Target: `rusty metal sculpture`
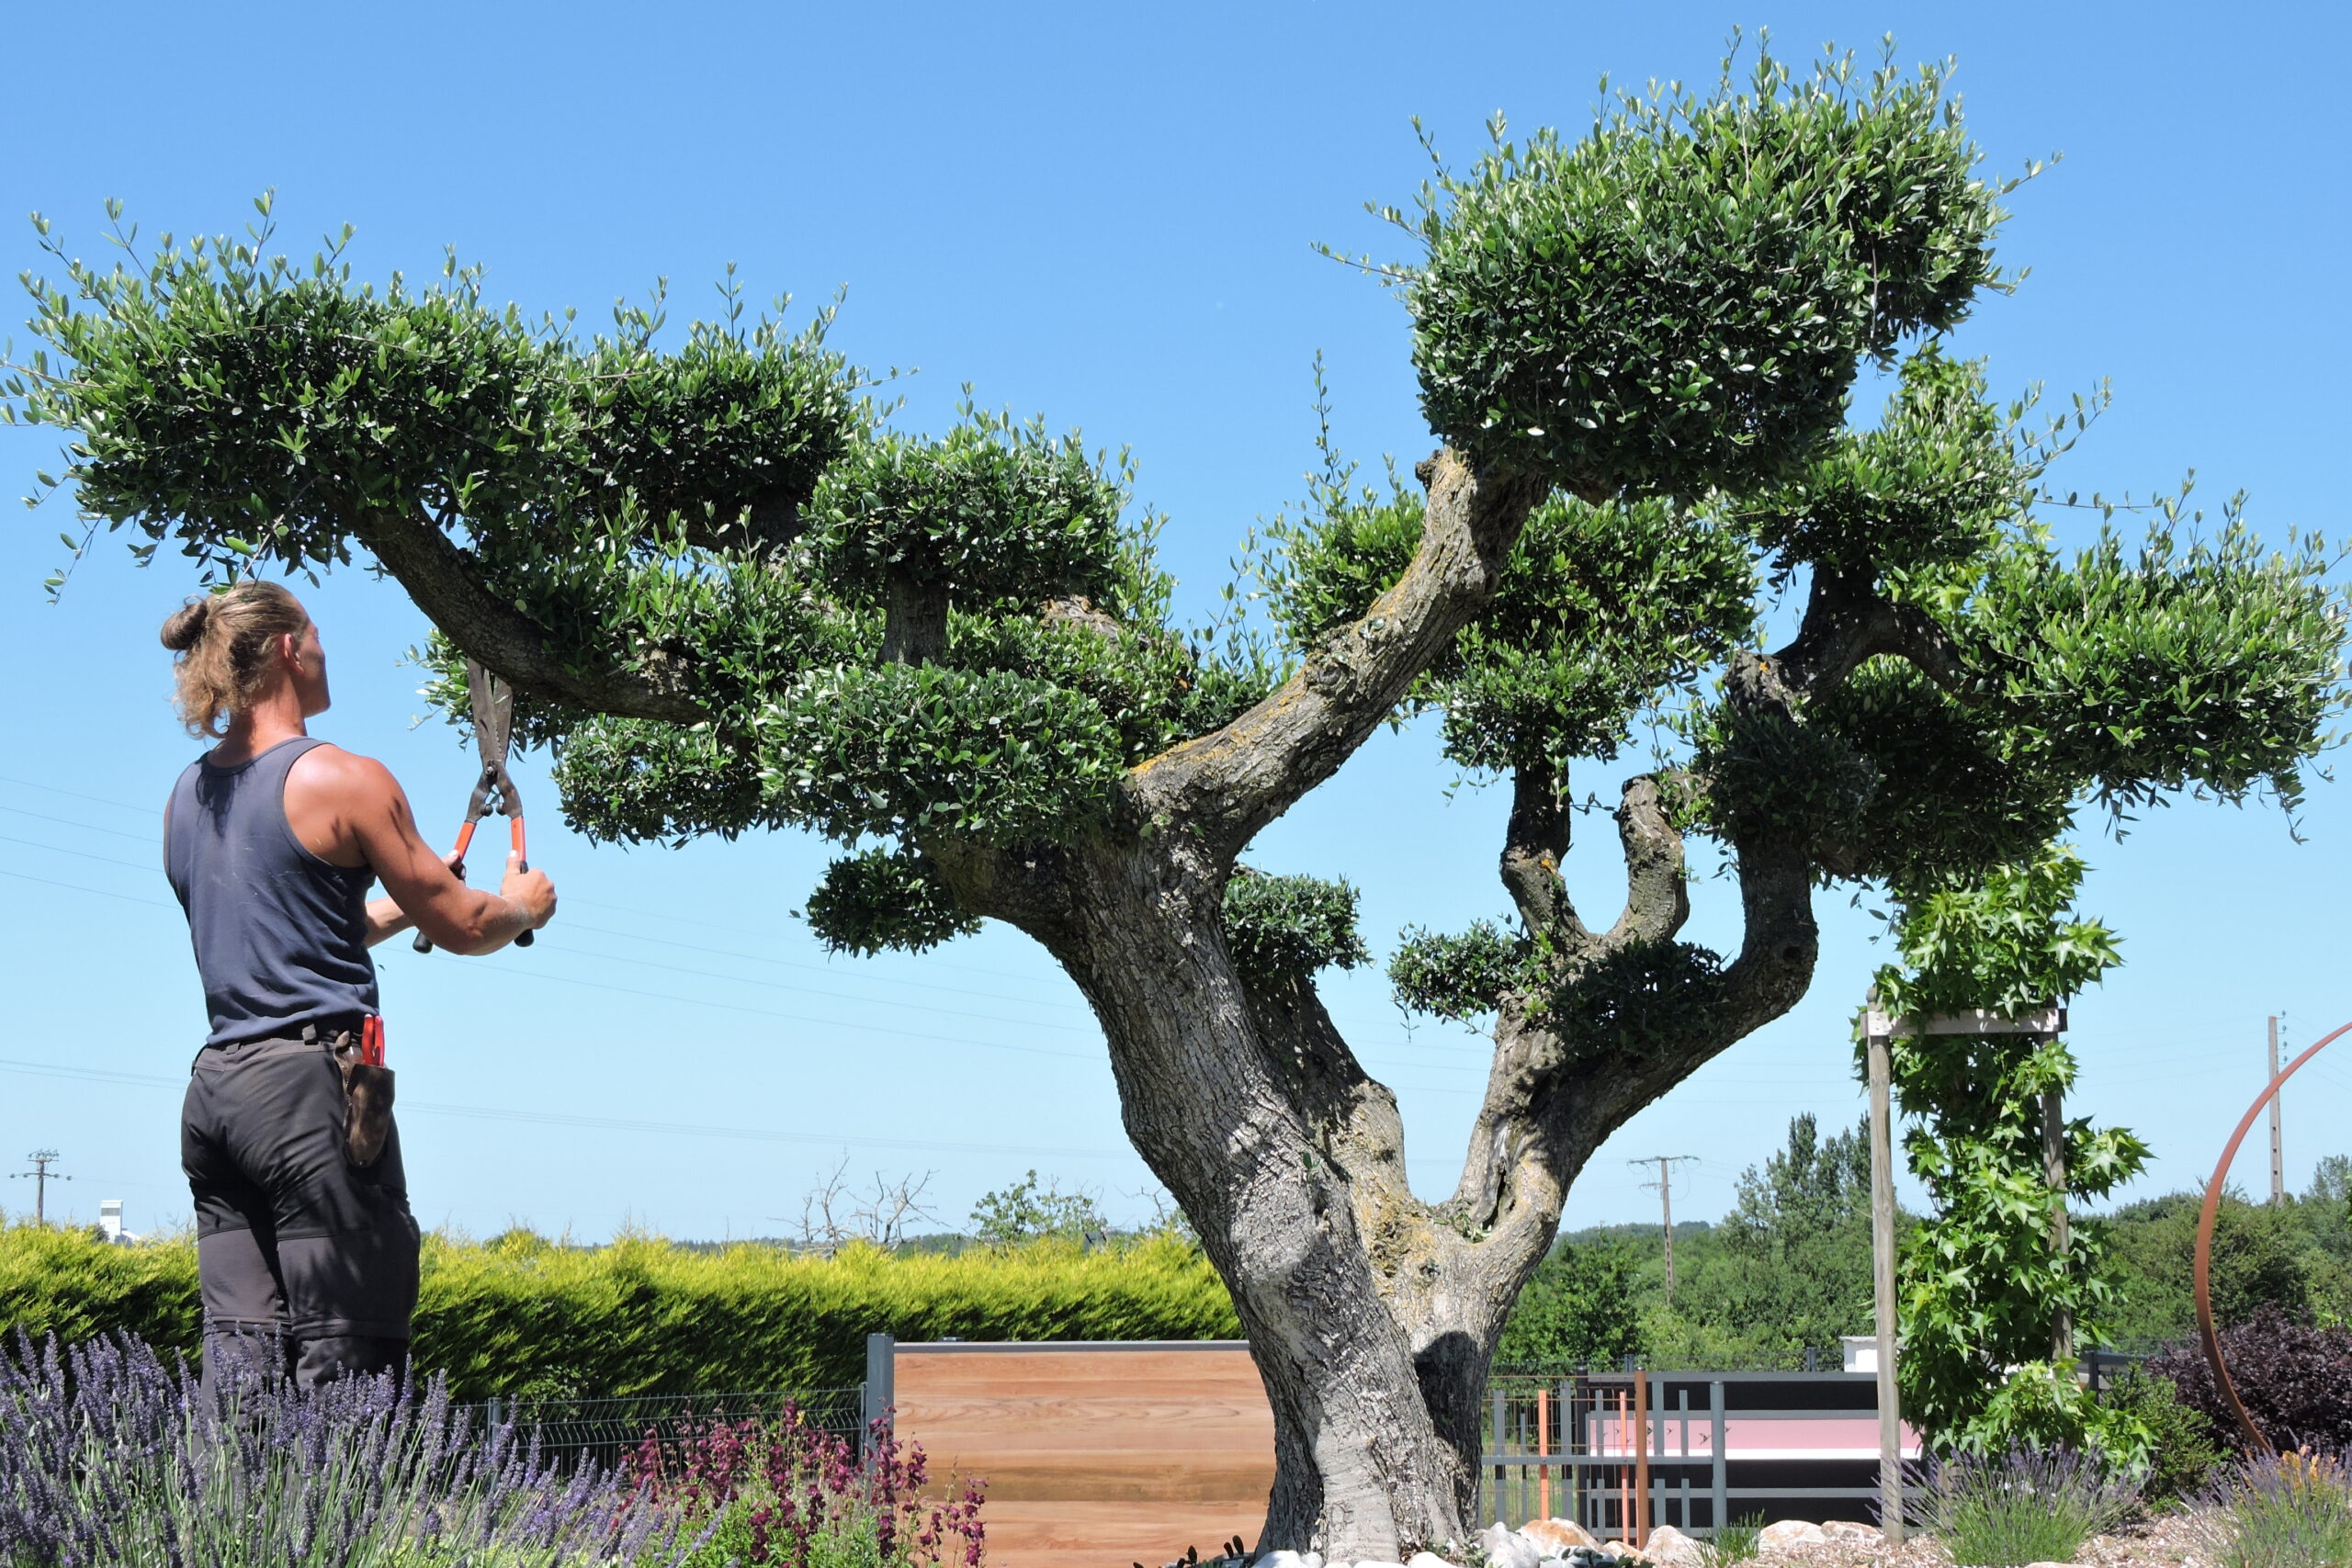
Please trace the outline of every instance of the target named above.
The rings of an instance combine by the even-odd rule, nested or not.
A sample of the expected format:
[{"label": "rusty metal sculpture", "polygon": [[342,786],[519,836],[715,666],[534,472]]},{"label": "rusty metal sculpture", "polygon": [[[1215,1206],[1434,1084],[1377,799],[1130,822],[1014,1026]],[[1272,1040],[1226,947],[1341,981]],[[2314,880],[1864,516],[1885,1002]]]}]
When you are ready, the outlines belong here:
[{"label": "rusty metal sculpture", "polygon": [[2208,1186],[2199,1218],[2194,1258],[2194,1292],[2200,1338],[2220,1393],[2257,1452],[2274,1456],[2277,1449],[2253,1421],[2229,1376],[2221,1349],[2211,1298],[2211,1251],[2219,1209],[2228,1173],[2244,1140],[2263,1111],[2278,1093],[2286,1080],[2325,1046],[2352,1030],[2348,1023],[2316,1041],[2279,1071],[2251,1106],[2228,1142]]}]

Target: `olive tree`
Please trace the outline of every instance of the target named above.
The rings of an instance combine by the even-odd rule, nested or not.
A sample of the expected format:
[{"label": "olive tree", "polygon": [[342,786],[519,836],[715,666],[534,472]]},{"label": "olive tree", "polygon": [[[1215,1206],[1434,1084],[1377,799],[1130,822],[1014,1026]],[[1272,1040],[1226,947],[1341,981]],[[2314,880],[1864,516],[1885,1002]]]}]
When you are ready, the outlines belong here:
[{"label": "olive tree", "polygon": [[[1831,885],[1961,874],[2043,844],[2080,802],[2182,789],[2293,795],[2335,691],[2340,632],[2310,547],[2265,556],[2231,519],[2208,543],[2059,553],[2032,512],[2061,434],[2030,432],[1939,340],[2006,278],[1991,248],[2010,182],[1986,177],[1939,69],[1870,71],[1837,57],[1609,100],[1587,135],[1509,138],[1422,187],[1401,262],[1365,264],[1399,291],[1435,451],[1385,488],[1334,470],[1277,530],[1263,569],[1283,642],[1260,653],[1179,624],[1124,461],[977,407],[936,437],[895,429],[816,320],[800,330],[738,309],[671,335],[655,309],[624,310],[600,333],[494,308],[456,265],[430,286],[356,282],[339,243],[307,265],[271,254],[266,234],[180,242],[31,282],[40,354],[16,367],[9,414],[71,431],[62,473],[87,520],[227,574],[374,562],[435,626],[441,700],[462,714],[463,654],[499,671],[519,694],[518,733],[551,750],[569,819],[589,834],[632,841],[810,829],[844,846],[806,910],[837,949],[928,948],[992,919],[1027,932],[1069,972],[1102,1022],[1129,1134],[1229,1285],[1274,1411],[1278,1474],[1260,1545],[1388,1560],[1469,1536],[1483,1379],[1511,1303],[1553,1240],[1566,1189],[1611,1131],[1805,993],[1817,956],[1814,899]],[[1391,972],[1410,1006],[1492,1024],[1493,1063],[1458,1181],[1434,1201],[1409,1189],[1396,1097],[1366,1072],[1317,997],[1317,972],[1366,959],[1345,884],[1250,873],[1246,848],[1386,722],[1433,710],[1455,761],[1510,788],[1500,918],[1457,934],[1408,933]],[[1623,772],[1614,815],[1627,891],[1613,918],[1576,908],[1559,873],[1577,816],[1571,770],[1615,764],[1653,714],[1681,739]],[[1720,843],[1746,920],[1736,953],[1683,942],[1690,838]],[[1865,364],[1902,369],[1883,421],[1849,430],[1849,393]],[[1785,591],[1805,606],[1784,647],[1758,648],[1762,607]]]}]

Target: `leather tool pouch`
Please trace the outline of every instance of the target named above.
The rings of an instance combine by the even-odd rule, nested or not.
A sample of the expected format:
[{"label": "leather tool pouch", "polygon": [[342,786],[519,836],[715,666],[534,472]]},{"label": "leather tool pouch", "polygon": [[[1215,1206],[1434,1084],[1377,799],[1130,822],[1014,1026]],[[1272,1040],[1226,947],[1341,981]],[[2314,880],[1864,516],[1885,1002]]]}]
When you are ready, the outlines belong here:
[{"label": "leather tool pouch", "polygon": [[394,1075],[392,1069],[365,1060],[363,1044],[356,1036],[346,1034],[337,1038],[334,1053],[342,1079],[345,1110],[345,1153],[353,1166],[365,1168],[380,1158],[390,1135],[394,1098]]}]

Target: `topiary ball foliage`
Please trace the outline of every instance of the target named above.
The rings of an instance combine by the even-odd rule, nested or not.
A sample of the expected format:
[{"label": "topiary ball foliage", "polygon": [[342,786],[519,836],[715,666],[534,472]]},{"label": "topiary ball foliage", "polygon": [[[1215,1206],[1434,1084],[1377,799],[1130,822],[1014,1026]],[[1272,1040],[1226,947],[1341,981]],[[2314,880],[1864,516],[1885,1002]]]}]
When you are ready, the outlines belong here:
[{"label": "topiary ball foliage", "polygon": [[1692,499],[1718,487],[1739,491],[1784,477],[1810,458],[1839,425],[1860,355],[1887,355],[1906,334],[1947,329],[1963,318],[1977,289],[2001,285],[1989,245],[2007,186],[1977,177],[1978,148],[1963,135],[1940,67],[1905,82],[1890,66],[1859,76],[1850,58],[1825,57],[1802,82],[1765,51],[1742,92],[1729,81],[1711,102],[1678,86],[1620,98],[1580,141],[1543,130],[1521,144],[1501,140],[1465,174],[1442,173],[1423,197],[1424,263],[1400,270],[1416,324],[1414,360],[1431,427],[1477,455],[1580,493],[1662,493]]}]

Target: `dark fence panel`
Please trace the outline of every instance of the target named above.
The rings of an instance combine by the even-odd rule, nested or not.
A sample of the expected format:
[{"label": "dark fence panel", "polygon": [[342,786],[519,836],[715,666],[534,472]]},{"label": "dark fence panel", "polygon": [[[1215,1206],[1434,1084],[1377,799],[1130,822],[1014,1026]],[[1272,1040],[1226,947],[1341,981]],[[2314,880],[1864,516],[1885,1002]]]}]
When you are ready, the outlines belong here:
[{"label": "dark fence panel", "polygon": [[477,1419],[514,1422],[525,1443],[536,1438],[543,1454],[568,1467],[588,1461],[606,1468],[618,1463],[651,1436],[673,1463],[681,1459],[687,1438],[714,1423],[771,1422],[780,1418],[787,1405],[797,1408],[808,1421],[856,1445],[863,1430],[862,1386],[789,1392],[753,1392],[517,1401],[496,1400],[462,1408]]}]

